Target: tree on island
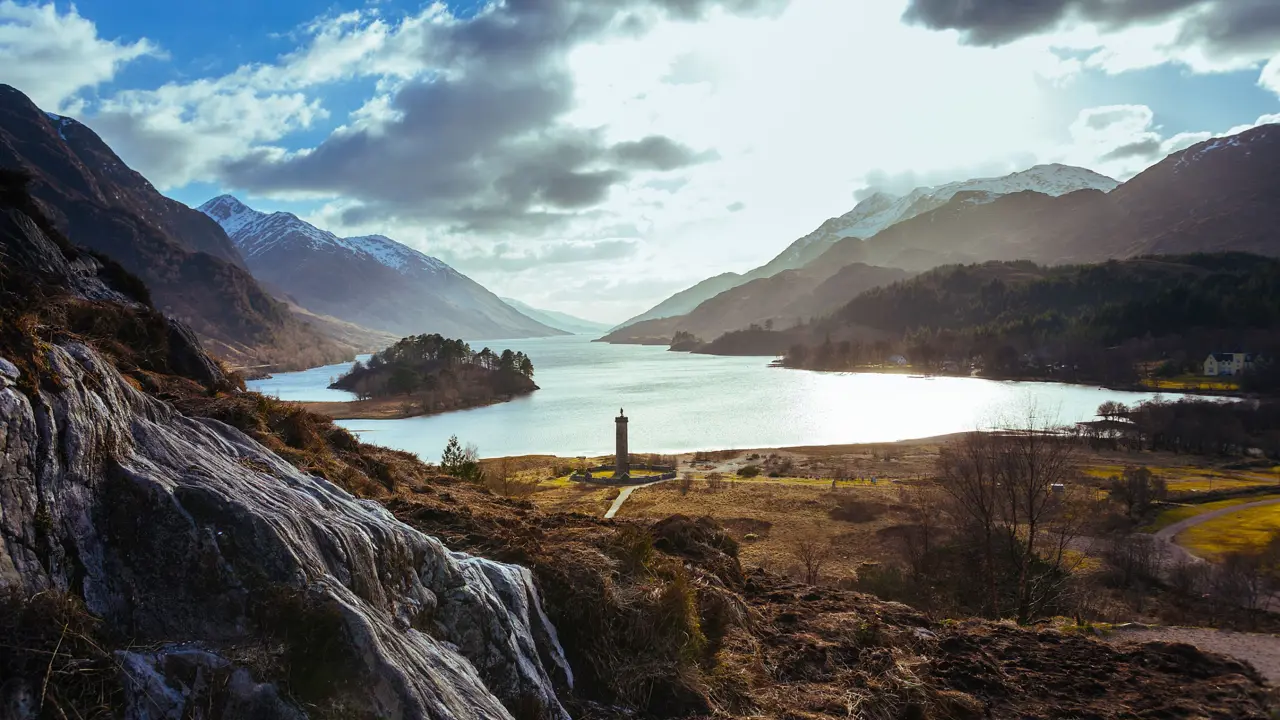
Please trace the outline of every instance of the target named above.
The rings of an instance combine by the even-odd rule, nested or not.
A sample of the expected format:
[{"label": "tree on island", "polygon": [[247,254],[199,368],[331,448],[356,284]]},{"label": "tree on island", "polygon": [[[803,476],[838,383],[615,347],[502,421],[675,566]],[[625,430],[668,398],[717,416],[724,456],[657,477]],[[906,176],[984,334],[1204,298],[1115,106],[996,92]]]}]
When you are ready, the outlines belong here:
[{"label": "tree on island", "polygon": [[436,406],[435,392],[443,390],[445,403],[468,405],[488,402],[496,397],[522,394],[538,388],[531,380],[535,370],[531,359],[523,353],[506,349],[499,354],[487,347],[475,353],[464,340],[444,338],[437,333],[404,338],[372,356],[364,363],[357,362],[330,387],[354,392],[362,399],[432,394],[427,405]]}]

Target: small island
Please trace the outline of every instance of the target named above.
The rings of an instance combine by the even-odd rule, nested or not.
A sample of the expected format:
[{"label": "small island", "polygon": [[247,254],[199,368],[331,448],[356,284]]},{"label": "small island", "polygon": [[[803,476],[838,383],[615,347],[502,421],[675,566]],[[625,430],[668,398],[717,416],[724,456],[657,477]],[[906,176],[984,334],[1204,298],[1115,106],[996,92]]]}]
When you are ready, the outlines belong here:
[{"label": "small island", "polygon": [[539,389],[533,381],[534,365],[527,355],[507,349],[498,353],[486,347],[477,352],[461,339],[449,339],[435,333],[408,337],[371,356],[367,362],[356,361],[350,369],[328,387],[355,393],[357,400],[342,402],[304,402],[308,409],[335,419],[395,419],[434,414],[503,402]]}]

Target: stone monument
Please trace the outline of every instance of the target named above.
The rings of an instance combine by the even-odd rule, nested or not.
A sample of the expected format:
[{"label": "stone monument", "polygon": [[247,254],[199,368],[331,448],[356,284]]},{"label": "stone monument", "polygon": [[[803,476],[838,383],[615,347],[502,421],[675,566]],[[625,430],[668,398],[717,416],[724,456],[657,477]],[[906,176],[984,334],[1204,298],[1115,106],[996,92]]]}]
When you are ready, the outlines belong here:
[{"label": "stone monument", "polygon": [[616,430],[615,477],[629,477],[628,419],[620,408],[620,415],[615,419]]}]

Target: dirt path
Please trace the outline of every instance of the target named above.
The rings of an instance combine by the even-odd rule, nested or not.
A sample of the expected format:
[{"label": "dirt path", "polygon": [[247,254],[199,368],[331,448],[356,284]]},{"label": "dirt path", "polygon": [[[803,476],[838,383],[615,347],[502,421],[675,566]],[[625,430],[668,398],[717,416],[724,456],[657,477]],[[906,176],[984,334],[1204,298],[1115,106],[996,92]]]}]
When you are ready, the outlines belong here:
[{"label": "dirt path", "polygon": [[1188,643],[1207,651],[1219,653],[1249,662],[1272,683],[1280,682],[1280,637],[1273,635],[1237,632],[1204,628],[1157,627],[1131,630],[1119,630],[1107,639],[1112,642],[1145,642],[1156,641]]},{"label": "dirt path", "polygon": [[1193,516],[1168,526],[1156,532],[1153,536],[1165,547],[1167,554],[1171,560],[1201,561],[1204,560],[1175,542],[1175,537],[1188,529],[1204,522],[1225,516],[1238,511],[1280,503],[1280,498],[1274,498],[1269,500],[1265,500],[1231,506]]}]

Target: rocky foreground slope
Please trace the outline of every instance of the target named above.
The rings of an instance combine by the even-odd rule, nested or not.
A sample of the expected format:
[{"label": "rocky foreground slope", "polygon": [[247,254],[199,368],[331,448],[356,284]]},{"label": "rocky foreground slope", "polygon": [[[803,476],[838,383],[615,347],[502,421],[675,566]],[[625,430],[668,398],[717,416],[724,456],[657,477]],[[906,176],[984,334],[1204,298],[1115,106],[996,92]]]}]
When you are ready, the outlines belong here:
[{"label": "rocky foreground slope", "polygon": [[743,573],[733,540],[710,521],[675,517],[648,526],[545,513],[435,474],[411,456],[361,444],[346,432],[292,405],[243,391],[203,354],[190,332],[124,292],[130,277],[67,244],[21,192],[0,189],[0,524],[0,717],[400,718],[729,717],[802,718],[1162,717],[1269,718],[1272,692],[1249,666],[1182,645],[1154,643],[1122,650],[1062,632],[979,622],[942,622],[868,596],[798,585],[763,572]]}]

